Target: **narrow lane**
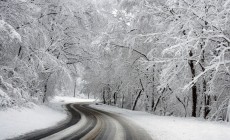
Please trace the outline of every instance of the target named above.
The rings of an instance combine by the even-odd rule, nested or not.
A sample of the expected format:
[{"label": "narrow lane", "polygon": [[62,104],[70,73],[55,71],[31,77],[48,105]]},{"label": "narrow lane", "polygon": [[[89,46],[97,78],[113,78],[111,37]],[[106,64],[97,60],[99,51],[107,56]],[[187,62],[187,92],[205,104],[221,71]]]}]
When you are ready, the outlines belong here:
[{"label": "narrow lane", "polygon": [[68,111],[70,112],[72,117],[66,122],[58,126],[53,128],[35,132],[16,138],[16,140],[35,140],[39,139],[46,140],[151,140],[151,137],[142,129],[130,121],[124,118],[114,114],[96,109],[90,107],[86,102],[82,104],[68,104],[67,107]]}]

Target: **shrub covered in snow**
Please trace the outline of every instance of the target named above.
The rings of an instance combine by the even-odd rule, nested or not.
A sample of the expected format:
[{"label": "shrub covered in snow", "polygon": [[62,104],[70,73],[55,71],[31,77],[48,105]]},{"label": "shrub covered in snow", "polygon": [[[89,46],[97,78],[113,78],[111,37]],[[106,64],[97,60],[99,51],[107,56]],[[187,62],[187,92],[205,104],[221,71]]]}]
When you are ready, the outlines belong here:
[{"label": "shrub covered in snow", "polygon": [[11,100],[11,99],[4,91],[0,89],[0,108],[3,107],[7,107],[12,106],[13,102],[13,100]]}]

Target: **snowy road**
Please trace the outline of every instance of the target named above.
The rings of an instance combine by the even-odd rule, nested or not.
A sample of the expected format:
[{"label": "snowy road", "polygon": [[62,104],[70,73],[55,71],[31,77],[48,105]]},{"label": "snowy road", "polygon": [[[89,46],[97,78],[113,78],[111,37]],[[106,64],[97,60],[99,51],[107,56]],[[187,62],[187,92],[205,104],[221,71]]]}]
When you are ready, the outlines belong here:
[{"label": "snowy road", "polygon": [[34,140],[38,139],[47,140],[57,140],[61,139],[66,140],[80,140],[78,139],[87,140],[93,140],[91,139],[100,140],[149,140],[152,138],[148,134],[136,125],[126,119],[115,114],[110,113],[89,107],[87,103],[82,103],[80,104],[68,104],[67,107],[72,116],[67,122],[63,123],[58,126],[54,128],[40,131],[29,134],[18,138],[18,139],[29,140],[29,139]]}]

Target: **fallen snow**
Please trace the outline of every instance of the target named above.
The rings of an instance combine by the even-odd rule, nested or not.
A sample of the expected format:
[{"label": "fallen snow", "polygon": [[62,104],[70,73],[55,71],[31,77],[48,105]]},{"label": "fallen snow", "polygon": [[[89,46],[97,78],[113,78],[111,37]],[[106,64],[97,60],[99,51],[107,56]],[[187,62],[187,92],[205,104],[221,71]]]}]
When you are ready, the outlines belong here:
[{"label": "fallen snow", "polygon": [[94,99],[85,99],[84,97],[78,98],[69,97],[63,96],[56,96],[56,98],[55,96],[51,102],[60,103],[65,104],[70,103],[85,102],[93,102],[96,100]]},{"label": "fallen snow", "polygon": [[164,116],[156,116],[145,112],[133,111],[105,105],[91,105],[92,107],[110,112],[118,114],[126,118],[131,120],[147,131],[151,136],[154,140],[230,140],[230,124],[226,123],[211,122],[203,120],[198,120],[194,118],[183,118]]},{"label": "fallen snow", "polygon": [[[93,107],[110,112],[118,114],[126,118],[131,120],[147,131],[151,135],[154,140],[230,140],[230,125],[227,123],[210,122],[193,118],[186,118],[168,117],[156,116],[148,113],[128,110],[110,106],[102,105],[90,105]],[[0,139],[10,138],[26,133],[36,130],[45,128],[56,125],[58,122],[62,121],[67,118],[66,112],[64,110],[62,106],[63,104],[79,102],[94,102],[94,99],[80,99],[69,97],[59,97],[54,98],[51,103],[46,106],[42,105],[38,106],[33,104],[33,108],[21,108],[9,109],[4,111],[0,111]]]},{"label": "fallen snow", "polygon": [[0,140],[16,137],[23,134],[42,129],[50,127],[57,125],[60,121],[64,121],[68,116],[63,105],[68,103],[83,102],[91,102],[95,100],[93,100],[72,98],[73,97],[64,97],[58,96],[53,99],[52,99],[49,104],[43,105],[37,105],[33,104],[27,105],[31,107],[30,108],[26,107],[19,108],[12,108],[5,110],[1,110],[0,113]]},{"label": "fallen snow", "polygon": [[56,125],[58,122],[63,120],[67,118],[67,117],[66,113],[52,109],[46,106],[42,106],[34,105],[33,106],[32,108],[28,108],[24,107],[24,108],[13,109],[9,109],[5,111],[0,111],[0,139],[12,138],[13,137],[36,130],[45,128]]}]

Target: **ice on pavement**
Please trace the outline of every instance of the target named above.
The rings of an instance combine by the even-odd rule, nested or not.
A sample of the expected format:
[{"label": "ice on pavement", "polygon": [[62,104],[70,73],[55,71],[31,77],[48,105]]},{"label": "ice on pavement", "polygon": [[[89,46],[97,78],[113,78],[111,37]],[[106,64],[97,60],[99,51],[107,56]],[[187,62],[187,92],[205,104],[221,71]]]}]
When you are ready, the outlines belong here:
[{"label": "ice on pavement", "polygon": [[169,116],[155,116],[155,115],[144,112],[127,110],[128,109],[122,109],[115,107],[99,104],[101,105],[91,105],[92,107],[103,110],[118,114],[126,118],[131,120],[140,126],[148,132],[154,140],[230,140],[230,125],[229,123],[221,122],[223,123],[217,122],[212,122],[204,120],[200,120],[193,118],[181,118]]}]

